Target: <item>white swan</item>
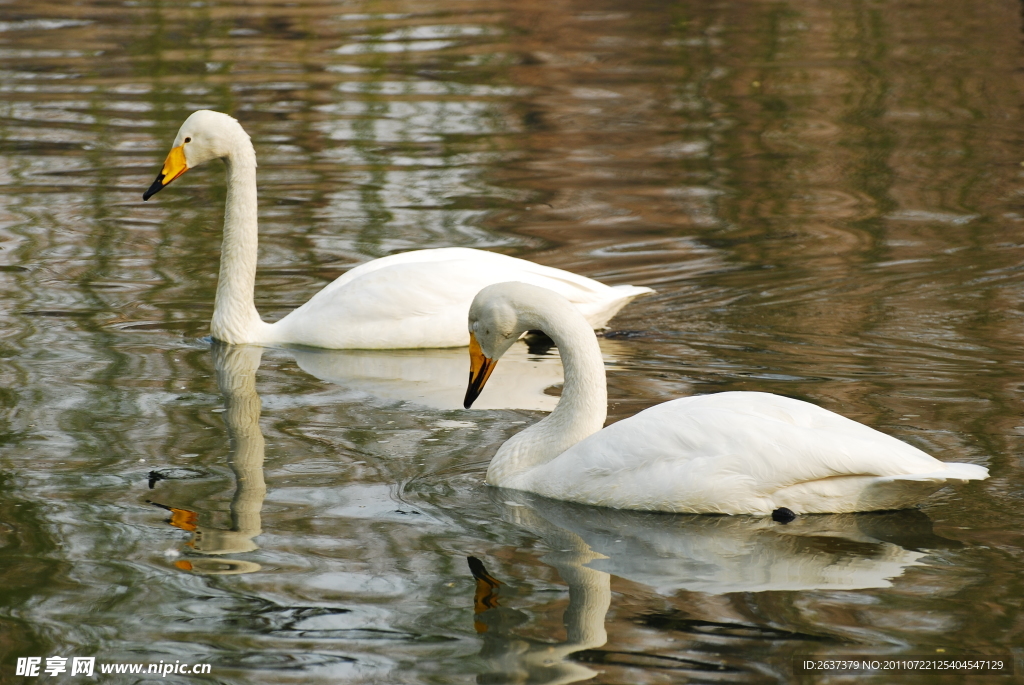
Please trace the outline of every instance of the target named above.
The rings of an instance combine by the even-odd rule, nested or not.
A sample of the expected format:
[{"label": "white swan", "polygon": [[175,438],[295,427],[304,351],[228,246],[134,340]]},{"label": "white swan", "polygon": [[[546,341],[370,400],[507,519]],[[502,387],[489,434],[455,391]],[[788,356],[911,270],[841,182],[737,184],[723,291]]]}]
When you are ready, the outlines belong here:
[{"label": "white swan", "polygon": [[329,348],[383,349],[466,346],[469,340],[463,325],[473,296],[486,285],[514,279],[556,290],[573,302],[595,328],[603,327],[617,311],[635,297],[652,291],[646,287],[612,286],[562,270],[546,267],[509,256],[465,248],[448,248],[414,251],[378,259],[353,268],[276,323],[267,323],[261,320],[253,302],[257,256],[257,217],[256,156],[248,135],[234,118],[218,112],[199,110],[190,115],[181,127],[159,175],[143,197],[145,201],[190,168],[220,157],[227,165],[227,193],[220,272],[211,327],[212,337],[230,344],[290,344]]},{"label": "white swan", "polygon": [[474,300],[469,315],[471,370],[465,405],[467,409],[479,393],[499,358],[524,330],[541,330],[554,340],[562,358],[565,380],[560,402],[548,417],[504,442],[490,463],[486,479],[490,485],[532,492],[557,499],[615,508],[680,512],[766,515],[785,507],[795,513],[840,513],[909,507],[949,482],[988,478],[988,469],[978,465],[940,462],[913,446],[804,401],[758,392],[730,392],[684,398],[663,403],[603,429],[607,400],[604,370],[596,339],[583,318],[558,294],[529,284],[505,283],[485,287]]}]

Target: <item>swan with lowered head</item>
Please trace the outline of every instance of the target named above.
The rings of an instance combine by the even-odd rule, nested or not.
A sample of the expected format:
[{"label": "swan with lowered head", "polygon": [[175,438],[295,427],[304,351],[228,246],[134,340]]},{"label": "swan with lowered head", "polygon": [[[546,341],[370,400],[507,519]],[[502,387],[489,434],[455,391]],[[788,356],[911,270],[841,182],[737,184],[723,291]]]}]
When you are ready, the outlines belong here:
[{"label": "swan with lowered head", "polygon": [[500,254],[465,248],[445,248],[413,251],[381,258],[355,267],[314,295],[310,300],[275,323],[263,322],[254,305],[254,292],[257,257],[257,213],[256,156],[249,137],[236,119],[222,113],[201,109],[188,117],[181,127],[159,175],[143,197],[145,201],[189,169],[216,158],[224,159],[227,169],[227,193],[220,270],[211,329],[212,337],[229,344],[298,345],[327,348],[385,349],[466,346],[469,340],[463,324],[474,295],[486,285],[510,280],[523,281],[557,291],[578,307],[592,327],[600,328],[631,299],[653,291],[646,287],[609,286],[585,277]]},{"label": "swan with lowered head", "polygon": [[784,508],[796,513],[835,513],[906,508],[948,483],[988,478],[988,470],[980,465],[941,462],[909,444],[807,402],[761,392],[729,392],[683,398],[662,403],[602,429],[607,411],[605,372],[596,338],[581,315],[559,294],[526,283],[504,283],[487,286],[474,298],[469,315],[471,370],[465,405],[468,409],[482,389],[499,358],[525,330],[542,330],[557,344],[563,365],[565,380],[560,401],[549,416],[506,441],[491,460],[485,481],[490,485],[532,492],[556,499],[617,508],[676,512],[767,515]]}]

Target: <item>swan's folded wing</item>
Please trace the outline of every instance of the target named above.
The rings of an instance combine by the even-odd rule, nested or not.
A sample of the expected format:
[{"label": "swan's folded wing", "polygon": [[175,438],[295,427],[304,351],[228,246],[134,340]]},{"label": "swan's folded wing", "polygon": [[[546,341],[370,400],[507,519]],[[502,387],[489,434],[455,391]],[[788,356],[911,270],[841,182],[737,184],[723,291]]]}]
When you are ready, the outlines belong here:
[{"label": "swan's folded wing", "polygon": [[[324,288],[324,293],[378,270],[399,265],[414,264],[445,264],[444,269],[456,269],[474,265],[486,266],[505,275],[531,275],[539,279],[547,279],[549,289],[555,290],[572,301],[576,301],[569,293],[575,293],[578,301],[587,301],[599,293],[605,295],[605,290],[618,289],[623,294],[630,292],[633,296],[653,292],[650,288],[638,286],[608,286],[596,280],[567,271],[502,254],[469,248],[453,247],[410,251],[379,258],[354,267]],[[492,280],[493,284],[502,280]]]},{"label": "swan's folded wing", "polygon": [[852,477],[900,479],[915,473],[932,480],[935,473],[949,470],[949,478],[962,480],[967,473],[980,478],[983,467],[971,467],[963,473],[908,444],[809,403],[763,393],[742,392],[684,398],[658,405],[596,433],[527,475],[532,481],[523,488],[552,497],[621,508],[730,513],[766,513],[778,506],[772,496],[781,490],[809,482],[833,482]]},{"label": "swan's folded wing", "polygon": [[626,286],[614,288],[588,278],[503,255],[464,248],[447,248],[404,253],[376,260],[355,268],[324,288],[305,304],[281,320],[275,328],[289,340],[314,346],[343,348],[403,348],[463,346],[468,344],[467,317],[472,300],[481,289],[489,285],[506,281],[522,281],[559,292],[577,306],[594,326],[601,326],[625,304],[648,289]]}]

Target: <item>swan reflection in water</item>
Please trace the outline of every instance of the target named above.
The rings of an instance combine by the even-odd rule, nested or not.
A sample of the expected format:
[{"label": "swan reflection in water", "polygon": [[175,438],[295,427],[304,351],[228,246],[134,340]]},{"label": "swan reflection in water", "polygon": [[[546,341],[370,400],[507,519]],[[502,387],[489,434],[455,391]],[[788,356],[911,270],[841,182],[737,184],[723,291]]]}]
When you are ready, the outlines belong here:
[{"label": "swan reflection in water", "polygon": [[186,546],[200,556],[191,555],[174,563],[179,569],[203,574],[218,575],[249,573],[260,570],[260,565],[250,561],[230,558],[223,555],[247,553],[259,549],[253,539],[261,533],[261,511],[266,493],[263,469],[265,450],[264,438],[259,425],[261,402],[255,386],[257,370],[260,364],[263,348],[255,346],[230,346],[217,343],[212,349],[218,384],[225,401],[224,415],[230,443],[228,463],[235,477],[236,489],[230,505],[231,527],[226,529],[200,525],[197,512],[156,504],[172,513],[168,523],[193,534]]},{"label": "swan reflection in water", "polygon": [[[253,539],[262,532],[260,513],[266,493],[263,471],[265,444],[259,425],[261,402],[255,383],[264,347],[213,343],[212,352],[219,388],[225,400],[225,420],[230,442],[229,465],[235,475],[236,490],[230,506],[231,526],[226,529],[200,524],[197,512],[150,502],[171,512],[167,523],[193,534],[187,546],[194,554],[175,563],[179,569],[206,574],[250,573],[261,569],[258,563],[225,557],[258,549]],[[293,348],[289,350],[301,368],[319,378],[339,384],[349,391],[387,401],[404,401],[441,409],[461,409],[466,379],[465,349],[396,350],[387,352]],[[517,373],[508,374],[504,394],[495,393],[497,403],[492,408],[550,410],[559,398],[544,392],[562,381],[562,367],[556,355],[547,356],[546,337],[525,340],[512,355]],[[616,344],[608,340],[609,351]]]},{"label": "swan reflection in water", "polygon": [[[311,375],[334,384],[358,396],[367,396],[388,402],[409,402],[434,409],[463,411],[467,377],[466,348],[413,349],[409,350],[330,350],[311,348],[287,348],[301,369]],[[500,387],[474,404],[474,409],[509,409],[551,411],[559,399],[546,391],[563,382],[563,368],[552,342],[546,336],[533,334],[514,345],[501,361],[511,361],[512,368],[509,373],[492,378]],[[622,356],[622,343],[600,337],[599,344],[606,363]]]},{"label": "swan reflection in water", "polygon": [[[925,564],[926,550],[960,546],[957,542],[933,534],[928,516],[916,510],[851,514],[802,516],[787,526],[762,517],[685,515],[628,511],[586,506],[548,499],[519,491],[493,489],[490,494],[504,519],[538,537],[551,551],[540,559],[555,568],[569,589],[569,602],[563,617],[568,639],[558,644],[514,636],[512,629],[526,617],[503,604],[500,581],[477,559],[471,557],[470,568],[476,580],[475,627],[485,641],[481,651],[492,673],[516,682],[569,683],[593,678],[597,673],[584,664],[568,659],[573,653],[596,649],[586,660],[600,662],[605,654],[598,649],[606,643],[605,616],[611,604],[611,575],[645,585],[666,596],[683,590],[713,595],[774,591],[854,590],[889,587],[907,568]],[[698,671],[719,670],[722,663],[643,654],[642,661],[664,660],[667,668]],[[720,608],[712,596],[710,605]]]},{"label": "swan reflection in water", "polygon": [[567,639],[559,644],[530,640],[514,636],[509,630],[526,618],[500,605],[499,595],[501,583],[488,573],[479,558],[469,557],[470,568],[476,581],[476,591],[474,599],[474,627],[484,638],[481,654],[487,661],[491,673],[500,673],[510,682],[547,683],[571,683],[592,678],[599,673],[584,665],[567,659],[574,653],[603,646],[607,641],[605,618],[611,602],[610,575],[587,566],[599,556],[577,535],[561,528],[550,525],[526,506],[522,511],[516,511],[515,522],[543,536],[547,544],[555,549],[541,559],[554,567],[569,587],[569,603],[563,617]]}]

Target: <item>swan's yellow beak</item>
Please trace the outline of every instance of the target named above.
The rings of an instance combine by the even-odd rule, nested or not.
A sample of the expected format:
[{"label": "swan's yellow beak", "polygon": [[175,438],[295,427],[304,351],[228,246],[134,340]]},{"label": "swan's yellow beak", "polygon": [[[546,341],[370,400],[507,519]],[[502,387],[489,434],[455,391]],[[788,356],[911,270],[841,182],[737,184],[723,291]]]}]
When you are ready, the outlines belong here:
[{"label": "swan's yellow beak", "polygon": [[170,151],[166,159],[162,169],[153,183],[143,196],[143,200],[145,201],[188,170],[183,146],[176,146]]},{"label": "swan's yellow beak", "polygon": [[489,358],[484,355],[475,335],[471,331],[469,349],[471,362],[468,387],[463,406],[468,409],[479,395],[496,365],[498,360]]}]

